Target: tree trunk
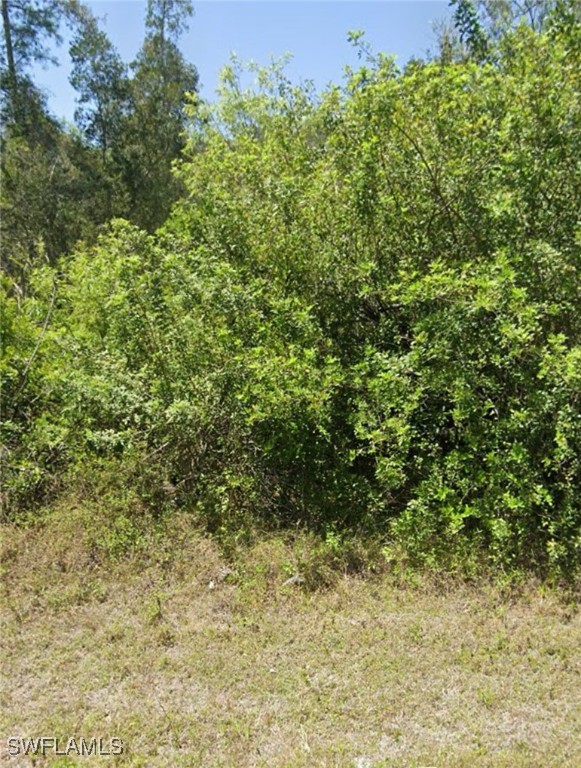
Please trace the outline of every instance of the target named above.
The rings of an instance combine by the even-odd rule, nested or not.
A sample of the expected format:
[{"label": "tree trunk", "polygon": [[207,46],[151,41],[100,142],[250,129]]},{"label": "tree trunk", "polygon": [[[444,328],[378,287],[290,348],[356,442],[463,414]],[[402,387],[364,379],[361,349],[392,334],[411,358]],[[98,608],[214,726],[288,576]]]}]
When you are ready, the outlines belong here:
[{"label": "tree trunk", "polygon": [[1,5],[1,9],[6,50],[6,54],[8,70],[8,86],[10,111],[12,119],[17,123],[21,123],[20,105],[17,76],[14,58],[12,39],[12,31],[9,12],[8,0],[2,0]]}]

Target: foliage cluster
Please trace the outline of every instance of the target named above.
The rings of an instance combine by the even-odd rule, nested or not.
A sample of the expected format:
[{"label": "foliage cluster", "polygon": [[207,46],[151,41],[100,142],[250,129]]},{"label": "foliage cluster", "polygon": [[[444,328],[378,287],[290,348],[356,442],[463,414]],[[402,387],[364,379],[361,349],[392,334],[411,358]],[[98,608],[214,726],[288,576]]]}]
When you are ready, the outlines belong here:
[{"label": "foliage cluster", "polygon": [[4,343],[6,508],[13,511],[58,488],[89,464],[120,474],[154,510],[179,505],[195,511],[215,531],[259,516],[271,525],[306,524],[326,531],[327,541],[340,540],[343,529],[374,530],[417,562],[456,568],[476,558],[507,570],[528,568],[568,575],[578,568],[581,543],[581,465],[580,174],[580,25],[560,5],[541,33],[522,25],[502,35],[492,57],[412,62],[402,73],[384,56],[372,57],[340,87],[318,95],[288,82],[280,65],[256,72],[256,88],[245,90],[237,63],[225,70],[218,104],[190,103],[191,133],[176,178],[186,191],[162,228],[152,235],[121,219],[93,246],[81,246],[55,269],[37,269],[26,298],[6,290]]}]

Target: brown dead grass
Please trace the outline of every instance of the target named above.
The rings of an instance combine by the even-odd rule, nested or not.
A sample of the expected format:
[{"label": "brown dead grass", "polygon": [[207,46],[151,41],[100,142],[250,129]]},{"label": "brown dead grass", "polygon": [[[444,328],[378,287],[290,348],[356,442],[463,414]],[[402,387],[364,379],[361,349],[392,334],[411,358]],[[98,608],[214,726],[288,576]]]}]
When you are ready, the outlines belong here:
[{"label": "brown dead grass", "polygon": [[[367,577],[341,576],[332,587],[316,591],[282,584],[308,558],[309,538],[286,542],[274,538],[239,553],[235,562],[225,563],[216,546],[178,521],[166,538],[142,542],[138,554],[108,564],[87,536],[88,521],[81,510],[32,531],[4,528],[1,631],[4,674],[0,736],[122,737],[127,749],[122,757],[35,762],[35,766],[118,765],[151,767],[350,766],[361,768],[392,766],[571,768],[581,765],[581,668],[579,650],[581,623],[575,604],[559,593],[531,585],[510,596],[491,586],[406,586],[387,574]],[[6,742],[2,743],[2,766],[34,765],[29,759],[7,757]]]}]

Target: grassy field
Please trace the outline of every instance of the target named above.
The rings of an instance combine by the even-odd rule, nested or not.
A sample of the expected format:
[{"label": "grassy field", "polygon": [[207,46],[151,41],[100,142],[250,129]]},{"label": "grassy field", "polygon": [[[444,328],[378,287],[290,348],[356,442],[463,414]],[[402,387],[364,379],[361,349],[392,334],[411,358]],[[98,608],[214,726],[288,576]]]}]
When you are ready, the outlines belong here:
[{"label": "grassy field", "polygon": [[[172,531],[140,543],[135,552],[110,560],[101,554],[108,530],[81,510],[31,530],[3,528],[1,637],[4,680],[0,730],[2,736],[123,739],[126,751],[119,757],[10,757],[4,737],[0,766],[74,765],[291,767],[308,766],[392,766],[572,768],[581,765],[581,621],[572,594],[531,584],[509,591],[485,584],[471,586],[426,578],[414,584],[385,570],[367,575],[328,574],[313,590],[313,541],[306,536],[267,539],[226,559],[216,545],[177,520]],[[308,576],[306,583],[284,583],[302,569]],[[87,529],[101,533],[89,541]]]}]

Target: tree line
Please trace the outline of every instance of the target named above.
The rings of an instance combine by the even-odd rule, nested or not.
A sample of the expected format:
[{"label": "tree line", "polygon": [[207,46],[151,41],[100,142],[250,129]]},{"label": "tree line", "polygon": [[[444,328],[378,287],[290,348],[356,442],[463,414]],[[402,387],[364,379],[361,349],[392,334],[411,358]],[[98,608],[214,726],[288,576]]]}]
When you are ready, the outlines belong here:
[{"label": "tree line", "polygon": [[[125,64],[90,9],[79,0],[2,0],[3,52],[0,76],[2,103],[2,244],[5,269],[24,283],[30,266],[45,258],[52,265],[82,237],[94,237],[100,226],[115,217],[124,217],[152,231],[163,222],[180,190],[170,168],[184,146],[185,95],[197,91],[198,75],[195,66],[186,61],[178,46],[193,11],[190,0],[148,0],[143,43],[133,63]],[[45,96],[30,78],[30,67],[52,61],[54,47],[62,43],[62,30],[68,29],[70,40],[68,53],[72,67],[70,81],[76,93],[75,130],[62,125],[49,112]]]}]

